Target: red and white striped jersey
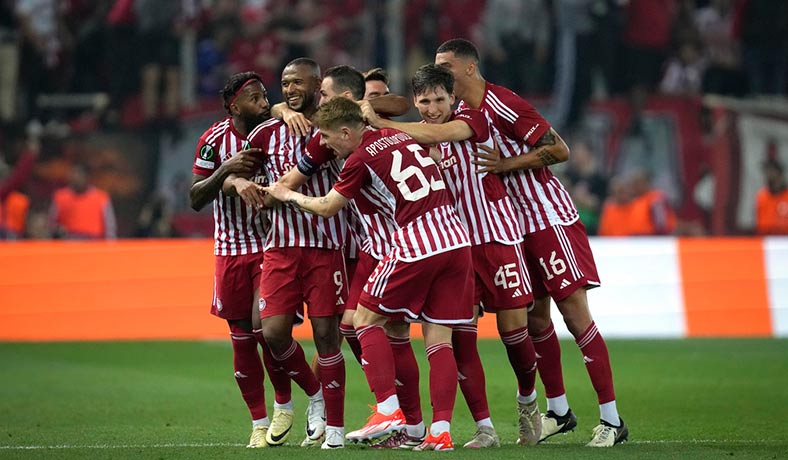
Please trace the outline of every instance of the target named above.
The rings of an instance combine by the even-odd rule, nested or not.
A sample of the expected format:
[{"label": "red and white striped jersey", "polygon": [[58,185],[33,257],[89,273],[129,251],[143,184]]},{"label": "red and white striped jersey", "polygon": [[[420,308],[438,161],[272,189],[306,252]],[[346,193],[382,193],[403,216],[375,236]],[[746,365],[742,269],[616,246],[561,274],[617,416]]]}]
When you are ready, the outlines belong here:
[{"label": "red and white striped jersey", "polygon": [[[284,203],[269,210],[270,227],[265,243],[265,249],[273,247],[305,247],[335,249],[341,249],[345,243],[346,231],[346,221],[344,212],[333,217],[325,218],[305,212],[290,204]],[[251,147],[263,149],[265,159],[262,172],[270,183],[276,181],[296,165],[304,154],[307,145],[316,133],[316,129],[312,128],[308,136],[303,137],[292,134],[285,123],[275,118],[255,127],[248,137]],[[336,160],[327,162],[301,187],[297,191],[308,196],[325,196],[331,189],[339,174],[341,168]]]},{"label": "red and white striped jersey", "polygon": [[470,109],[457,109],[449,121],[460,120],[468,124],[475,134],[465,141],[445,142],[439,145],[441,156],[440,166],[446,182],[455,200],[455,204],[458,214],[468,229],[472,245],[479,245],[492,242],[507,244],[515,244],[523,241],[522,232],[511,200],[502,179],[493,173],[476,173],[476,166],[471,163],[473,152],[478,151],[478,144],[491,147],[493,143],[487,118],[481,111]]},{"label": "red and white striped jersey", "polygon": [[[220,189],[218,197],[213,201],[215,255],[230,256],[257,253],[263,250],[265,232],[264,215],[255,208],[247,205],[240,197],[227,196]],[[238,152],[248,148],[248,142],[234,129],[230,116],[215,123],[201,135],[197,145],[192,173],[209,177],[219,166]]]},{"label": "red and white striped jersey", "polygon": [[365,131],[361,144],[347,159],[334,189],[348,199],[355,199],[368,233],[372,238],[381,231],[370,227],[370,218],[395,227],[388,239],[398,259],[408,262],[422,259],[470,244],[467,230],[454,209],[453,200],[440,173],[439,169],[421,146],[407,134],[393,129],[374,130]]},{"label": "red and white striped jersey", "polygon": [[[533,169],[515,171],[502,176],[512,199],[522,228],[525,234],[532,233],[556,225],[569,225],[578,219],[578,213],[568,192],[547,166]],[[493,137],[504,157],[511,157],[527,153],[537,140],[550,129],[549,123],[527,102],[511,91],[503,87],[486,82],[485,94],[479,110],[483,111],[491,124]],[[459,107],[464,108],[468,106],[463,100]]]},{"label": "red and white striped jersey", "polygon": [[[367,201],[362,201],[357,205],[356,200],[351,200],[349,205],[343,211],[347,211],[348,233],[346,252],[346,257],[357,257],[358,249],[378,260],[382,260],[384,256],[390,252],[392,248],[389,242],[390,236],[397,228],[395,222],[378,213],[378,209]],[[305,175],[310,176],[325,163],[336,159],[336,153],[330,148],[319,145],[320,132],[318,133],[307,146],[306,152],[298,164],[299,171]],[[340,160],[342,165],[344,165],[344,160]]]}]

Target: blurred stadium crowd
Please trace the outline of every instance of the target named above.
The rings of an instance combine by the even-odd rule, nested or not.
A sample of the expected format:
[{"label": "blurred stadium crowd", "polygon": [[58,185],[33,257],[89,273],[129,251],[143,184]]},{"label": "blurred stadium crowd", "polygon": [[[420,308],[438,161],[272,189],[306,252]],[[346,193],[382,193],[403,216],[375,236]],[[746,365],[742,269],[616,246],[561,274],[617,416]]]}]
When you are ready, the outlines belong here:
[{"label": "blurred stadium crowd", "polygon": [[[788,89],[788,2],[769,0],[373,0],[0,0],[0,227],[4,238],[151,236],[187,236],[201,233],[191,225],[178,225],[178,215],[188,222],[188,162],[182,165],[183,173],[163,184],[155,179],[166,147],[181,142],[194,148],[183,123],[188,117],[220,110],[217,94],[230,74],[251,69],[263,76],[272,104],[281,100],[278,79],[284,64],[297,56],[311,56],[324,67],[349,63],[362,71],[377,66],[390,70],[392,91],[407,95],[409,77],[420,64],[432,61],[436,47],[449,38],[468,37],[482,50],[484,77],[527,97],[568,140],[573,154],[565,168],[558,170],[575,200],[590,234],[709,234],[708,216],[683,226],[681,206],[670,181],[653,180],[656,172],[644,164],[614,169],[605,158],[606,144],[594,141],[587,129],[587,108],[595,101],[619,99],[627,106],[626,137],[647,137],[651,128],[640,115],[654,94],[695,100],[708,93],[744,99],[767,95],[784,97]],[[778,196],[785,193],[785,175],[778,155],[773,152],[765,158],[763,179],[788,220],[788,196],[782,206]],[[85,201],[95,216],[65,217],[62,209],[80,200],[86,190],[92,194]],[[778,225],[760,233],[788,233]],[[694,194],[704,196],[704,182],[698,181]],[[627,229],[624,223],[639,219],[643,225]],[[69,218],[90,228],[69,228]]]}]

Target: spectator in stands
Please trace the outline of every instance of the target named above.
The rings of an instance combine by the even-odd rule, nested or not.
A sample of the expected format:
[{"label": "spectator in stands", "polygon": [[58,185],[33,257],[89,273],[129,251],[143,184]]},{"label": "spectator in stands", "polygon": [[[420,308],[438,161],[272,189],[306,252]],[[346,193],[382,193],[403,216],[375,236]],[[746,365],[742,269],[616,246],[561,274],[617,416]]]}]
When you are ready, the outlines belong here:
[{"label": "spectator in stands", "polygon": [[241,18],[242,22],[241,33],[231,47],[227,65],[226,72],[230,75],[247,71],[253,71],[260,75],[264,85],[268,91],[269,100],[281,99],[280,78],[287,46],[279,36],[277,27],[284,27],[279,19],[283,13],[279,10],[287,10],[288,6],[286,2],[270,2],[267,9],[246,7]]},{"label": "spectator in stands", "polygon": [[687,41],[680,44],[676,55],[668,60],[660,86],[661,92],[668,95],[685,96],[699,95],[701,93],[703,78],[706,66],[706,62],[700,53],[697,44],[691,41]]},{"label": "spectator in stands", "polygon": [[[4,196],[0,198],[0,240],[6,239],[11,240],[20,238],[24,236],[26,228],[26,221],[30,203],[29,198],[24,194],[17,190],[11,190]],[[0,183],[5,182],[11,173],[11,168],[0,156]]]},{"label": "spectator in stands", "polygon": [[551,20],[547,2],[543,0],[487,0],[483,14],[482,29],[484,47],[486,51],[484,64],[491,75],[495,75],[496,83],[509,88],[520,95],[544,93],[546,89],[545,78],[547,71],[551,33]]},{"label": "spectator in stands", "polygon": [[139,71],[136,58],[129,58],[135,55],[136,49],[135,41],[136,31],[136,23],[133,9],[135,0],[113,0],[112,5],[106,17],[106,46],[104,52],[106,59],[106,65],[109,72],[107,84],[110,97],[110,105],[105,120],[109,126],[118,126],[121,121],[121,111],[128,97],[132,95],[136,89],[135,78],[130,78],[126,76],[138,75]]},{"label": "spectator in stands", "polygon": [[575,131],[585,106],[590,98],[592,89],[592,71],[597,64],[594,46],[595,24],[591,11],[592,0],[557,0],[554,4],[557,28],[555,53],[556,57],[556,82],[553,89],[553,110],[551,123],[568,131]]},{"label": "spectator in stands", "polygon": [[154,193],[149,200],[143,206],[137,220],[137,228],[135,232],[135,237],[148,238],[170,238],[178,236],[173,226],[173,212],[171,204],[163,194],[159,193]]},{"label": "spectator in stands", "polygon": [[764,162],[763,167],[765,178],[765,186],[759,190],[756,199],[756,233],[760,235],[779,234],[784,235],[788,234],[788,183],[785,177],[783,164],[774,157]]},{"label": "spectator in stands", "polygon": [[107,193],[89,184],[88,179],[88,171],[84,165],[77,164],[72,167],[69,185],[54,191],[50,213],[50,225],[53,235],[58,238],[75,239],[114,239],[116,235],[116,221],[110,197]]},{"label": "spectator in stands", "polygon": [[0,0],[0,61],[2,65],[0,69],[0,124],[4,124],[13,120],[16,115],[16,97],[20,55],[19,51],[18,28],[16,17],[14,11],[14,0]]},{"label": "spectator in stands", "polygon": [[644,170],[635,170],[630,177],[630,186],[634,197],[630,204],[629,229],[631,235],[662,235],[671,234],[675,228],[676,218],[674,213],[663,192],[652,187],[650,174]]},{"label": "spectator in stands", "polygon": [[697,10],[694,19],[703,48],[704,55],[708,65],[703,80],[703,93],[711,93],[741,97],[746,93],[746,82],[741,68],[740,43],[733,33],[733,0],[711,0],[708,5]]},{"label": "spectator in stands", "polygon": [[177,0],[163,2],[159,0],[135,0],[133,10],[137,23],[138,42],[136,52],[140,58],[141,70],[141,91],[143,120],[147,127],[154,130],[164,128],[177,139],[180,135],[180,126],[178,118],[180,107],[180,37],[185,27],[184,21],[185,16],[181,1]]},{"label": "spectator in stands", "polygon": [[607,195],[608,181],[605,175],[599,170],[597,159],[588,142],[582,139],[577,139],[572,144],[572,152],[565,173],[569,183],[570,193],[574,201],[581,220],[585,226],[589,235],[597,235],[600,216],[604,199]]},{"label": "spectator in stands", "polygon": [[30,206],[30,199],[19,190],[28,180],[40,151],[39,133],[31,129],[27,134],[27,142],[12,169],[7,158],[0,149],[0,240],[21,238],[25,236],[27,217]]},{"label": "spectator in stands", "polygon": [[64,54],[64,43],[68,41],[59,8],[61,3],[57,0],[17,0],[15,12],[19,23],[22,40],[20,76],[25,88],[26,105],[25,109],[33,116],[38,116],[35,104],[35,98],[41,93],[49,92],[59,88],[63,85],[66,76],[64,72],[59,72]]},{"label": "spectator in stands", "polygon": [[660,78],[663,65],[666,59],[671,42],[673,21],[677,10],[677,0],[630,0],[627,5],[626,20],[622,37],[625,50],[624,66],[632,111],[631,131],[636,135],[642,132],[640,116],[647,97],[655,88]]},{"label": "spectator in stands", "polygon": [[734,29],[740,37],[742,45],[743,58],[751,92],[755,94],[786,94],[786,74],[788,70],[788,2],[784,1],[764,0],[743,0],[737,3],[736,17],[734,25]]},{"label": "spectator in stands", "polygon": [[622,175],[618,175],[611,178],[609,182],[609,194],[604,203],[600,217],[598,229],[598,235],[603,236],[627,236],[631,234],[629,228],[629,206],[632,198],[632,194],[627,180]]}]

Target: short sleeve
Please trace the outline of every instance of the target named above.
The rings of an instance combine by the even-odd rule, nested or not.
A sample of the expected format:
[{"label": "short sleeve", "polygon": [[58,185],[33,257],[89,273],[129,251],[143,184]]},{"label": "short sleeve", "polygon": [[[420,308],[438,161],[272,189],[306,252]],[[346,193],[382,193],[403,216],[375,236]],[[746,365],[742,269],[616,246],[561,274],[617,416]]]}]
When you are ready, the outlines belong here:
[{"label": "short sleeve", "polygon": [[322,165],[336,158],[335,152],[327,146],[320,144],[321,136],[319,132],[318,134],[312,137],[306,147],[304,155],[300,158],[297,165],[299,172],[307,176],[310,176],[317,172]]},{"label": "short sleeve", "polygon": [[194,160],[192,172],[202,176],[210,176],[217,169],[220,164],[220,159],[215,147],[201,138],[197,145]]},{"label": "short sleeve", "polygon": [[460,109],[455,114],[454,119],[464,121],[470,127],[474,134],[474,137],[468,140],[480,143],[485,142],[490,136],[489,124],[487,119],[481,111],[470,109]]},{"label": "short sleeve", "polygon": [[534,145],[551,127],[549,123],[526,101],[520,99],[520,103],[516,107],[517,117],[513,124],[514,133],[517,139],[521,140],[530,147]]},{"label": "short sleeve", "polygon": [[352,154],[346,161],[333,188],[339,193],[347,199],[351,199],[355,198],[368,179],[369,173],[363,162]]}]

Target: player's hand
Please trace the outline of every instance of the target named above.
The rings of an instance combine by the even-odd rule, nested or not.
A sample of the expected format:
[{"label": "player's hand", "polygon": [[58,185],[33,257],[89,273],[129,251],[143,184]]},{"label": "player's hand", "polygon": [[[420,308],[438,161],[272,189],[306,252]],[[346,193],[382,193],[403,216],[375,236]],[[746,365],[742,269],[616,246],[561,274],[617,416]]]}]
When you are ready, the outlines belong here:
[{"label": "player's hand", "polygon": [[471,161],[473,164],[478,166],[476,170],[477,173],[485,173],[487,172],[497,174],[507,172],[504,166],[504,160],[501,156],[501,152],[495,144],[492,148],[479,144],[477,146],[482,150],[471,153],[474,157]]},{"label": "player's hand", "polygon": [[296,135],[302,137],[308,135],[309,132],[312,125],[311,121],[301,113],[288,108],[283,108],[282,113],[282,120],[287,125],[289,130]]},{"label": "player's hand", "polygon": [[264,198],[264,194],[263,187],[251,181],[240,178],[235,182],[235,189],[238,195],[249,205],[253,207],[260,208],[265,207]]},{"label": "player's hand", "polygon": [[380,128],[380,118],[372,107],[371,103],[367,100],[361,100],[355,102],[360,106],[364,118],[368,124],[376,128]]},{"label": "player's hand", "polygon": [[260,166],[262,159],[262,149],[256,148],[251,148],[249,149],[240,151],[234,155],[229,159],[222,163],[222,165],[229,174],[250,175],[257,171]]},{"label": "player's hand", "polygon": [[292,192],[290,189],[278,182],[275,182],[266,187],[262,187],[263,191],[272,197],[282,202],[288,202],[289,196]]}]

